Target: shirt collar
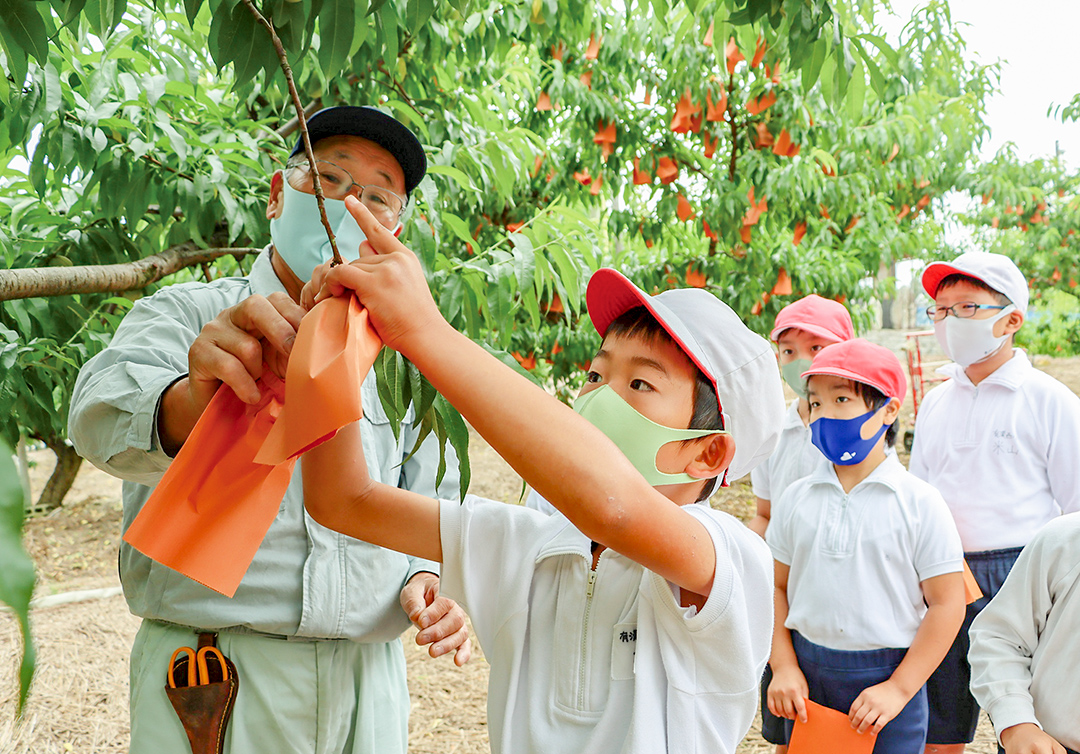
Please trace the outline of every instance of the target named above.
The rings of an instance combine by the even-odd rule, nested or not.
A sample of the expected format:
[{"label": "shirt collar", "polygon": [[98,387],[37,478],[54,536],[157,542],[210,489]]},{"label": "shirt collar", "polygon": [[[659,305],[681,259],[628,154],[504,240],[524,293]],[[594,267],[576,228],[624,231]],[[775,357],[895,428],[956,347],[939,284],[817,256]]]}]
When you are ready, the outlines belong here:
[{"label": "shirt collar", "polygon": [[[853,493],[865,485],[872,484],[880,484],[894,491],[897,489],[897,479],[906,472],[895,453],[886,453],[885,460],[880,464],[864,479],[855,486],[848,494]],[[810,476],[810,480],[816,484],[821,483],[831,485],[842,491],[842,487],[839,481],[833,464],[823,457],[821,462]]]},{"label": "shirt collar", "polygon": [[[1025,351],[1019,348],[1015,348],[1012,358],[1003,364],[981,382],[980,385],[996,384],[1015,391],[1021,387],[1028,377],[1034,367]],[[962,367],[955,363],[950,363],[936,371],[941,374],[955,380],[960,384],[970,388],[975,387]]]},{"label": "shirt collar", "polygon": [[287,293],[285,286],[280,280],[273,268],[271,258],[272,250],[268,244],[255,260],[248,278],[253,293],[265,296],[275,292]]}]

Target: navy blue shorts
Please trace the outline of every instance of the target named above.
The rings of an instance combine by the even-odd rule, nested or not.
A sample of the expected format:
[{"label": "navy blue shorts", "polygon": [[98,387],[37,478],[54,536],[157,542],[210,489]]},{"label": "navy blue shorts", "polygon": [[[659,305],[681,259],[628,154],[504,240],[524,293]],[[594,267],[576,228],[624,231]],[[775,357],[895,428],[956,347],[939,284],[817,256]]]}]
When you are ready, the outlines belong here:
[{"label": "navy blue shorts", "polygon": [[788,732],[785,725],[785,718],[776,716],[769,710],[767,702],[767,691],[773,676],[770,665],[766,665],[761,684],[761,716],[762,722],[761,735],[764,740],[775,745],[786,745],[788,741]]},{"label": "navy blue shorts", "polygon": [[1022,548],[1009,548],[1000,550],[966,553],[965,558],[984,596],[968,606],[964,623],[946,656],[927,682],[930,716],[928,743],[941,745],[969,743],[973,741],[978,723],[980,709],[970,690],[971,671],[967,656],[970,644],[968,633],[972,622],[1002,586]]},{"label": "navy blue shorts", "polygon": [[[847,714],[853,702],[864,689],[889,679],[908,651],[902,647],[860,651],[843,651],[830,649],[811,643],[792,630],[792,640],[800,668],[808,683],[810,700]],[[926,690],[924,686],[894,719],[878,733],[873,754],[922,754],[925,746],[928,717]],[[789,738],[795,721],[784,719]]]}]

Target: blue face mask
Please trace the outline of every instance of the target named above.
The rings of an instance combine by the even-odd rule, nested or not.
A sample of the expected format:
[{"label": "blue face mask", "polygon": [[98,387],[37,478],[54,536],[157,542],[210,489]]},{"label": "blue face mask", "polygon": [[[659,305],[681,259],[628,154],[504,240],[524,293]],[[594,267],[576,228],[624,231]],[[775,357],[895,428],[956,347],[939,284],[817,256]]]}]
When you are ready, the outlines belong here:
[{"label": "blue face mask", "polygon": [[861,430],[866,421],[882,409],[876,409],[850,419],[836,419],[821,417],[811,422],[812,442],[828,460],[837,465],[854,465],[866,459],[873,448],[891,425],[884,425],[870,439],[862,439]]},{"label": "blue face mask", "polygon": [[[275,250],[298,278],[305,282],[310,280],[315,267],[332,258],[331,246],[320,217],[316,196],[296,190],[285,180],[283,185],[282,212],[279,217],[271,219],[270,226],[271,237]],[[352,216],[347,212],[344,201],[325,199],[324,204],[328,220],[334,232],[340,255],[347,262],[359,259],[359,246],[367,237]]]}]

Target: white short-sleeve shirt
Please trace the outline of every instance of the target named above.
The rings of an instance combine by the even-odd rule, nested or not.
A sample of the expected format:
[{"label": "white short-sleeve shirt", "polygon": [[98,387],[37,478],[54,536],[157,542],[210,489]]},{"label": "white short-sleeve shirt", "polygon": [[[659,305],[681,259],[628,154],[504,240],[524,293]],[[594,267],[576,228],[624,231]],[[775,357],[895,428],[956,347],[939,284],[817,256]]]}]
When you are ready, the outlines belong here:
[{"label": "white short-sleeve shirt", "polygon": [[1080,399],[1059,381],[1033,367],[1024,351],[1016,350],[1013,357],[976,386],[956,363],[938,370],[951,379],[928,392],[918,414],[909,470],[938,489],[950,508],[966,552],[976,552],[1024,546],[1048,522],[1063,513],[1080,511]]},{"label": "white short-sleeve shirt", "polygon": [[962,570],[963,555],[957,530],[941,495],[931,486],[908,473],[893,454],[888,456],[868,477],[845,494],[830,463],[824,459],[812,474],[791,485],[774,508],[766,538],[776,560],[790,567],[787,591],[789,610],[785,626],[802,634],[809,641],[829,648],[849,651],[910,646],[926,610],[920,583],[926,579]]},{"label": "white short-sleeve shirt", "polygon": [[754,495],[765,500],[778,500],[790,484],[812,472],[823,457],[821,453],[812,442],[812,434],[810,428],[804,424],[798,412],[799,399],[795,399],[790,405],[784,417],[784,423],[776,449],[771,456],[756,467],[751,473],[752,488]]},{"label": "white short-sleeve shirt", "polygon": [[548,516],[526,508],[468,497],[462,505],[442,501],[440,519],[444,564],[440,591],[458,600],[471,616],[476,634],[490,664],[488,708],[491,747],[494,754],[577,754],[687,752],[731,754],[748,730],[755,714],[758,682],[769,652],[772,622],[772,566],[765,544],[733,517],[696,504],[683,508],[704,524],[716,548],[717,564],[711,593],[701,612],[680,607],[669,583],[616,552],[604,550],[594,571],[589,541],[560,514]]}]

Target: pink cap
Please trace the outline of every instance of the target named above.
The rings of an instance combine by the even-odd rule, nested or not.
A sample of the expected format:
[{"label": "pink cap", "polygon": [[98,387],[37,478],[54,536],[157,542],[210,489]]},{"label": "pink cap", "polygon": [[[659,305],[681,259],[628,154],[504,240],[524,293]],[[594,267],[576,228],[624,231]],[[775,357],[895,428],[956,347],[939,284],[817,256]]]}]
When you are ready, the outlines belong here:
[{"label": "pink cap", "polygon": [[778,440],[785,406],[774,353],[765,339],[749,330],[732,309],[706,290],[694,288],[668,290],[655,296],[648,295],[615,269],[605,268],[597,271],[589,281],[586,297],[588,312],[597,331],[603,336],[617,317],[635,307],[644,306],[714,385],[726,429],[735,441],[736,451],[725,478],[734,480],[743,476],[772,454]]},{"label": "pink cap", "polygon": [[815,294],[811,294],[786,306],[778,314],[769,339],[776,343],[780,335],[787,329],[794,328],[808,332],[816,336],[838,342],[846,341],[854,338],[854,330],[850,314],[844,305]]},{"label": "pink cap", "polygon": [[811,368],[801,375],[804,379],[813,375],[831,375],[870,385],[887,397],[899,399],[902,405],[907,389],[907,380],[899,360],[891,350],[861,338],[857,338],[825,347],[818,352],[813,360]]},{"label": "pink cap", "polygon": [[1029,289],[1026,279],[1013,260],[1002,254],[979,251],[972,251],[960,255],[950,262],[933,262],[922,272],[921,281],[924,289],[932,298],[936,298],[939,285],[944,278],[953,274],[960,274],[977,279],[994,290],[1003,294],[1016,306],[1017,310],[1026,315],[1029,302]]}]

